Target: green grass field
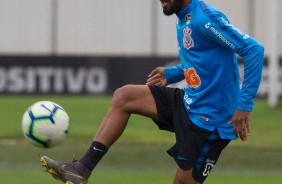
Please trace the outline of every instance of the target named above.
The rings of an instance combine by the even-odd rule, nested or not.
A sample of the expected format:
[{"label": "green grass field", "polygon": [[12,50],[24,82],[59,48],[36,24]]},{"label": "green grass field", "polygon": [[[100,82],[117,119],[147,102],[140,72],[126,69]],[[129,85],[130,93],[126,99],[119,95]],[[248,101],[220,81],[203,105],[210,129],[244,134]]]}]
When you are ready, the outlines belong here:
[{"label": "green grass field", "polygon": [[[55,159],[67,161],[80,157],[88,147],[97,130],[110,102],[110,98],[106,97],[76,96],[69,96],[65,97],[57,96],[37,96],[33,97],[29,96],[24,97],[20,96],[0,96],[1,110],[0,149],[0,183],[11,184],[46,184],[57,183],[50,176],[43,172],[39,162],[39,156],[45,154]],[[166,154],[166,150],[174,143],[174,135],[170,133],[161,131],[153,124],[151,120],[140,116],[133,115],[130,119],[128,126],[123,135],[111,149],[102,161],[97,167],[90,179],[89,183],[102,184],[171,184],[174,176],[175,168],[175,162]],[[223,153],[221,158],[213,171],[205,183],[210,184],[279,184],[282,180],[282,104],[276,109],[272,109],[268,108],[265,100],[257,100],[252,115],[252,135],[247,142],[235,141],[230,144]],[[48,100],[53,101],[63,106],[67,111],[70,117],[70,133],[66,140],[62,145],[49,149],[43,149],[37,148],[31,145],[24,139],[21,128],[21,120],[23,113],[29,105],[40,100]]]}]

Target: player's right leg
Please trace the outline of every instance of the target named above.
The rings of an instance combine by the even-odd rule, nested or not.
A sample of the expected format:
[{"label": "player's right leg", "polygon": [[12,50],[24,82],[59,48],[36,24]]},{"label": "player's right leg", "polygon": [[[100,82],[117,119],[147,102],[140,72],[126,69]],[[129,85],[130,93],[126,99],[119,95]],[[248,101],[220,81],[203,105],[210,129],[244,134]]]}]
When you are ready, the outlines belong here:
[{"label": "player's right leg", "polygon": [[46,168],[46,172],[50,173],[54,179],[59,180],[65,183],[66,184],[86,184],[91,173],[90,173],[89,169],[82,165],[79,161],[67,162],[59,162],[51,159],[46,156],[42,156],[44,157],[41,157],[41,162],[42,166]]},{"label": "player's right leg", "polygon": [[113,95],[112,102],[104,119],[96,135],[95,140],[102,143],[108,147],[110,147],[120,136],[123,132],[127,124],[129,118],[132,113],[141,115],[155,119],[158,119],[157,111],[155,101],[149,88],[147,85],[126,85],[121,88],[117,89]]},{"label": "player's right leg", "polygon": [[[86,183],[90,174],[97,164],[102,158],[106,153],[109,147],[120,137],[124,130],[127,124],[129,118],[132,113],[141,115],[152,118],[158,121],[157,111],[155,101],[149,88],[147,85],[126,85],[116,90],[112,98],[112,102],[104,119],[103,120],[94,140],[90,147],[80,160],[76,161],[81,165],[87,169],[88,171],[83,170],[83,172],[80,171],[82,167],[76,167],[77,164],[73,164],[70,162],[65,163],[63,162],[58,162],[48,158],[49,157],[43,156],[41,159],[42,164],[51,175],[56,179],[60,180],[69,184],[82,184]],[[68,176],[79,176],[86,179],[77,182],[77,178]],[[81,175],[86,172],[86,176]],[[70,168],[69,170],[66,168]]]}]

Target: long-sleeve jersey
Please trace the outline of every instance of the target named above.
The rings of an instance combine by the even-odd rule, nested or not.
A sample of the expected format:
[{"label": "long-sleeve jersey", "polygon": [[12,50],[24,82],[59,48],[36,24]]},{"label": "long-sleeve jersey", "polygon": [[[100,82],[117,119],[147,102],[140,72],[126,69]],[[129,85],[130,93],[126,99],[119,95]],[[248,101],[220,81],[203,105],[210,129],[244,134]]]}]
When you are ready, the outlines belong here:
[{"label": "long-sleeve jersey", "polygon": [[[232,117],[236,109],[251,112],[256,94],[261,78],[264,56],[264,47],[254,39],[229,23],[229,21],[225,15],[208,4],[201,0],[192,0],[190,4],[177,13],[177,34],[179,53],[181,64],[174,66],[165,68],[165,75],[166,79],[169,84],[185,79],[187,84],[184,88],[185,93],[183,101],[186,110],[192,122],[198,126],[207,130],[213,131],[217,129],[222,139],[236,139],[233,129],[233,124],[228,124]],[[244,62],[244,81],[240,89],[240,81],[238,65],[236,53],[242,57]]]}]

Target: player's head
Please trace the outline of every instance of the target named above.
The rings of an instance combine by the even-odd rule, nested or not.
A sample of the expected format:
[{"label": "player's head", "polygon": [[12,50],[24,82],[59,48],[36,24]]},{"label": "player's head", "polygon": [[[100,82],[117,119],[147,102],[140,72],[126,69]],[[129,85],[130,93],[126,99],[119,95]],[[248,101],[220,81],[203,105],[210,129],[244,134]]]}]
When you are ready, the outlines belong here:
[{"label": "player's head", "polygon": [[160,0],[161,3],[163,8],[163,13],[168,16],[173,14],[179,11],[185,7],[188,3],[190,3],[191,0]]}]

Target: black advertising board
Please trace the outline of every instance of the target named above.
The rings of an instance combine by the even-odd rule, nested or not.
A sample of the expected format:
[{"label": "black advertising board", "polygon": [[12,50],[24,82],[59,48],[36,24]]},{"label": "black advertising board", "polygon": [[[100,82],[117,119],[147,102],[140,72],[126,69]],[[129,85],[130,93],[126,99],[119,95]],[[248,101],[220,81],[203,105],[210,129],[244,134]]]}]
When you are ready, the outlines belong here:
[{"label": "black advertising board", "polygon": [[[148,74],[155,68],[159,66],[166,66],[178,64],[177,58],[157,57],[106,57],[76,56],[57,57],[45,56],[0,56],[0,94],[48,94],[89,95],[112,95],[116,89],[126,84],[145,84]],[[268,79],[270,73],[268,69],[268,62],[266,59],[263,71],[261,83],[258,91],[257,96],[262,97],[266,97],[270,89]],[[280,62],[280,68],[279,72],[280,76],[280,82],[277,84],[280,96],[282,96],[282,62]],[[181,88],[185,85],[183,81],[172,86]],[[239,67],[242,79],[243,76],[243,66],[241,63]]]},{"label": "black advertising board", "polygon": [[0,93],[3,94],[87,94],[110,95],[119,87],[126,84],[145,84],[147,77],[151,70],[158,66],[162,66],[174,59],[170,58],[151,58],[117,57],[111,57],[107,58],[103,57],[43,57],[30,56],[14,57],[2,56],[0,59]]}]

